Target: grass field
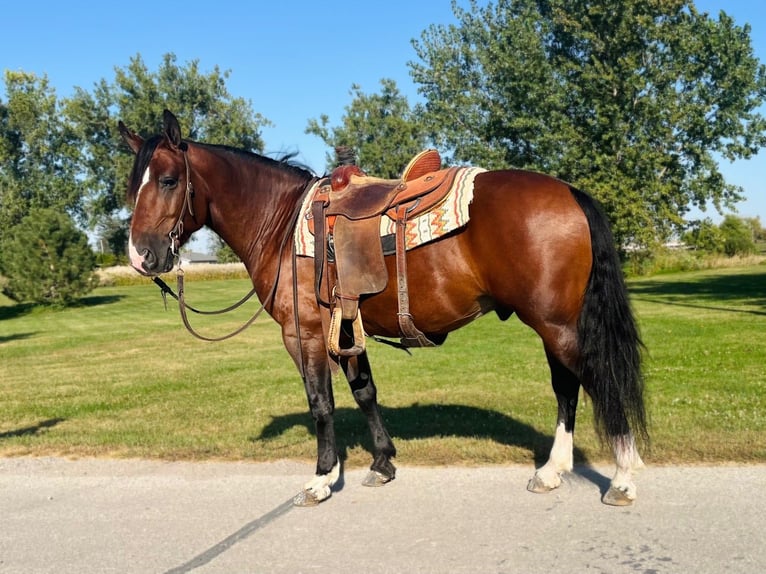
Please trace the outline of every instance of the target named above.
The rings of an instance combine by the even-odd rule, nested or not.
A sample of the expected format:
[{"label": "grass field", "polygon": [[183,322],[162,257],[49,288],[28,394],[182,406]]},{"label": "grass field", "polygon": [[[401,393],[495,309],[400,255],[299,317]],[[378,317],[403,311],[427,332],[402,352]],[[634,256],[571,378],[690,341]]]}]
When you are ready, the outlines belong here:
[{"label": "grass field", "polygon": [[[282,344],[277,325],[265,317],[242,335],[223,343],[203,343],[186,334],[174,306],[165,312],[157,288],[146,280],[140,285],[100,287],[78,307],[61,311],[17,305],[0,298],[0,455],[38,455],[152,457],[171,459],[313,459],[315,452],[313,430],[301,382]],[[766,265],[668,275],[630,281],[633,302],[647,349],[645,367],[652,447],[645,457],[652,464],[680,463],[766,462]],[[370,341],[369,351],[385,417],[398,448],[398,461],[407,464],[482,464],[543,461],[551,444],[556,407],[539,338],[514,318],[503,324],[490,315],[451,335],[442,348],[405,353]],[[365,423],[342,379],[335,383],[339,445],[349,465],[368,465],[370,444]],[[250,289],[244,279],[189,281],[186,294],[192,304],[206,308],[225,307]],[[579,461],[597,462],[611,456],[594,434],[588,400],[580,402],[575,455]],[[201,331],[220,334],[247,318],[255,307],[248,307],[229,318],[192,318]]]}]

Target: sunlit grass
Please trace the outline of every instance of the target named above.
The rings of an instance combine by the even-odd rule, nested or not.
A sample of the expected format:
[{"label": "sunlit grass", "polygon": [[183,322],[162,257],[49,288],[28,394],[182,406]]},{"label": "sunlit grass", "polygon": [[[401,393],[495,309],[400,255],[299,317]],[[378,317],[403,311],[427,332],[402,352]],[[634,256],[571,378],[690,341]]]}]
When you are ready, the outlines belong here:
[{"label": "sunlit grass", "polygon": [[[200,342],[185,332],[174,306],[165,311],[157,288],[143,278],[140,285],[100,287],[77,308],[55,311],[0,301],[0,454],[144,457],[172,459],[311,459],[315,454],[315,438],[300,379],[283,346],[278,326],[266,317],[239,337],[218,344]],[[766,454],[766,265],[670,275],[629,282],[647,352],[645,364],[652,439],[649,462],[765,462]],[[540,461],[550,447],[557,409],[539,337],[514,318],[504,323],[490,315],[451,335],[441,349],[415,350],[413,355],[369,341],[369,350],[384,415],[399,450],[398,461],[410,464],[483,464]],[[337,440],[350,465],[369,464],[370,441],[366,426],[343,380],[335,381]],[[228,305],[250,290],[247,279],[203,280],[188,278],[187,293],[191,303],[209,309]],[[599,461],[611,456],[593,433],[590,406],[585,399],[580,404],[576,443],[578,460]],[[229,317],[191,318],[199,329],[210,334],[222,334],[245,320],[257,305],[253,303]]]}]

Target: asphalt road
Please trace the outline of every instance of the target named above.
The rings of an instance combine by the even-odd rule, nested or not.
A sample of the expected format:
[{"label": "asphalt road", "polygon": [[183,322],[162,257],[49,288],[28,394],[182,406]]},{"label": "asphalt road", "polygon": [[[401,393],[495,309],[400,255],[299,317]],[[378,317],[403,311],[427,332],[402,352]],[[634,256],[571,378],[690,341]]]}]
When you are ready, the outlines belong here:
[{"label": "asphalt road", "polygon": [[293,508],[291,499],[313,472],[311,465],[283,462],[268,464],[228,463],[178,463],[127,460],[66,460],[54,458],[0,458],[0,574],[15,573],[291,573],[541,573],[766,573],[766,466],[686,467],[650,467],[638,474],[639,499],[633,507],[617,508],[601,505],[600,494],[607,486],[610,467],[578,468],[558,491],[543,496],[527,493],[524,486],[534,469],[522,466],[467,468],[426,468],[400,467],[396,481],[377,489],[360,486],[365,470],[347,471],[330,499],[315,508]]}]

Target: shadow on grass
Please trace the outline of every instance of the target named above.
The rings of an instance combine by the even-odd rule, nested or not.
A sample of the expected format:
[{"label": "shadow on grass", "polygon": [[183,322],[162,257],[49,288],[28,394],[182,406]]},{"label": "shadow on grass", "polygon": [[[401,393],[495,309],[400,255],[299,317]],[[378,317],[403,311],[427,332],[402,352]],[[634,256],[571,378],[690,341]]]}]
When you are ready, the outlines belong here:
[{"label": "shadow on grass", "polygon": [[0,336],[0,344],[12,341],[28,339],[36,335],[36,332],[27,332],[25,333],[18,333],[5,336]]},{"label": "shadow on grass", "polygon": [[[56,309],[55,307],[49,307],[43,304],[29,303],[16,303],[16,304],[0,306],[0,320],[11,319],[18,318],[31,313],[36,310],[49,308]],[[89,296],[81,298],[71,304],[69,308],[86,308],[117,303],[125,297],[121,295],[102,295],[100,296]]]},{"label": "shadow on grass", "polygon": [[18,304],[0,306],[0,320],[11,319],[17,318],[28,314],[38,306],[30,303],[20,303]]},{"label": "shadow on grass", "polygon": [[[396,443],[397,439],[408,440],[450,436],[469,438],[488,439],[504,445],[518,447],[532,452],[536,467],[540,466],[547,460],[553,441],[553,436],[541,433],[531,426],[496,411],[461,405],[422,405],[417,403],[407,407],[382,408],[384,420]],[[372,443],[365,418],[358,409],[351,408],[340,408],[335,411],[335,430],[341,459],[346,459],[348,449],[359,446],[372,453]],[[276,417],[266,426],[260,436],[252,440],[270,439],[278,436],[295,426],[302,426],[314,435],[314,423],[308,412],[288,414]],[[579,464],[589,464],[582,450],[574,448],[574,459]]]},{"label": "shadow on grass", "polygon": [[[760,315],[766,315],[766,272],[704,277],[686,281],[669,281],[657,280],[636,282],[629,286],[633,299],[670,305]],[[761,310],[724,307],[727,303],[752,305],[763,308]],[[689,303],[689,299],[697,300]]]},{"label": "shadow on grass", "polygon": [[125,297],[121,295],[103,295],[99,296],[90,296],[81,298],[74,303],[73,307],[77,308],[92,307],[116,303]]},{"label": "shadow on grass", "polygon": [[56,426],[67,419],[61,418],[54,418],[39,422],[35,425],[30,426],[3,432],[0,433],[0,440],[9,438],[13,438],[38,434],[41,431]]}]

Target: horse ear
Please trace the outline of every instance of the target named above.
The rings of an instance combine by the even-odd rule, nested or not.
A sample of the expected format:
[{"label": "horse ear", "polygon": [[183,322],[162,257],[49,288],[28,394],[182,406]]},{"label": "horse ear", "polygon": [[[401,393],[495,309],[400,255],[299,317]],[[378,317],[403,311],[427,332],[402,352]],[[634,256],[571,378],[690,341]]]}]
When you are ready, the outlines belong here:
[{"label": "horse ear", "polygon": [[163,114],[164,126],[164,133],[166,138],[171,145],[176,148],[181,147],[182,140],[179,122],[173,113],[166,109],[165,109]]},{"label": "horse ear", "polygon": [[133,132],[120,120],[118,123],[119,132],[124,141],[126,142],[133,152],[135,154],[137,154],[145,140]]}]

